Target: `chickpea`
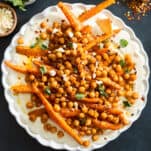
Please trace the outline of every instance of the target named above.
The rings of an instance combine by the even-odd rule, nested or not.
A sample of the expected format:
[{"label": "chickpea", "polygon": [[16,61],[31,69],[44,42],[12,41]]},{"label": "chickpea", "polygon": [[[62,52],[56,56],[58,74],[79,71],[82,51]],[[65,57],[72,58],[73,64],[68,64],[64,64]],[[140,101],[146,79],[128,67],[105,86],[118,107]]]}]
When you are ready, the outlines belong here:
[{"label": "chickpea", "polygon": [[57,135],[60,139],[61,138],[64,136],[64,133],[61,131],[58,131]]},{"label": "chickpea", "polygon": [[88,43],[88,39],[86,38],[85,37],[82,41],[82,43],[87,44]]},{"label": "chickpea", "polygon": [[113,121],[114,116],[110,114],[111,115],[107,115],[109,116],[107,117],[109,121]]},{"label": "chickpea", "polygon": [[66,107],[67,103],[65,102],[63,102],[61,103],[62,107]]},{"label": "chickpea", "polygon": [[71,119],[67,119],[67,124],[70,125],[71,125],[72,121]]},{"label": "chickpea", "polygon": [[95,89],[97,87],[97,83],[94,81],[92,81],[91,84],[91,88]]},{"label": "chickpea", "polygon": [[40,35],[41,39],[46,40],[48,36],[47,35],[46,33],[41,33]]},{"label": "chickpea", "polygon": [[71,84],[71,82],[69,81],[65,81],[65,85],[64,83],[65,87],[69,87]]},{"label": "chickpea", "polygon": [[58,85],[57,81],[53,81],[49,84],[51,84],[51,87],[56,88],[58,87]]},{"label": "chickpea", "polygon": [[107,113],[103,112],[101,113],[101,117],[104,121],[107,117]]},{"label": "chickpea", "polygon": [[66,91],[69,93],[72,93],[73,89],[72,86],[68,86],[70,87],[67,87]]},{"label": "chickpea", "polygon": [[101,61],[102,57],[100,55],[96,55],[96,57],[97,61]]},{"label": "chickpea", "polygon": [[48,34],[51,34],[52,32],[52,28],[50,27],[49,26],[46,30]]},{"label": "chickpea", "polygon": [[57,128],[53,126],[53,127],[50,128],[50,132],[52,133],[56,133],[57,132]]},{"label": "chickpea", "polygon": [[46,28],[47,26],[47,24],[44,20],[42,23],[41,21],[40,27],[42,28]]},{"label": "chickpea", "polygon": [[70,73],[70,70],[67,69],[63,72],[67,75],[71,74]]},{"label": "chickpea", "polygon": [[101,76],[101,71],[99,70],[96,71],[96,76],[99,77]]},{"label": "chickpea", "polygon": [[41,118],[41,122],[44,123],[46,123],[47,122],[49,118],[47,114],[43,113],[45,114],[42,114]]},{"label": "chickpea", "polygon": [[43,127],[45,129],[43,130],[49,131],[50,131],[50,130],[52,126],[50,123],[45,123]]},{"label": "chickpea", "polygon": [[103,53],[103,55],[102,55],[104,60],[109,60],[109,57],[107,53]]},{"label": "chickpea", "polygon": [[68,61],[66,61],[65,64],[67,69],[72,69],[72,64]]},{"label": "chickpea", "polygon": [[35,77],[34,75],[30,75],[29,78],[30,81],[32,81],[36,78]]},{"label": "chickpea", "polygon": [[68,102],[68,107],[71,108],[73,107],[73,102],[69,101],[71,102]]},{"label": "chickpea", "polygon": [[48,58],[54,61],[56,60],[56,55],[54,54],[50,54],[49,53]]},{"label": "chickpea", "polygon": [[125,87],[126,90],[130,90],[130,85],[128,84],[126,84]]},{"label": "chickpea", "polygon": [[59,28],[59,24],[56,20],[55,23],[54,21],[52,27],[55,28]]},{"label": "chickpea", "polygon": [[23,37],[19,37],[17,41],[18,44],[20,45],[24,43],[24,41]]},{"label": "chickpea", "polygon": [[124,77],[127,81],[130,77],[130,76],[127,72],[125,75],[124,73]]},{"label": "chickpea", "polygon": [[86,132],[87,135],[90,135],[91,134],[91,130],[89,128]]},{"label": "chickpea", "polygon": [[112,93],[111,89],[107,88],[109,89],[106,89],[106,93],[111,94]]},{"label": "chickpea", "polygon": [[86,126],[90,126],[92,122],[90,118],[89,117],[86,121]]},{"label": "chickpea", "polygon": [[85,87],[81,86],[80,88],[79,86],[79,92],[84,93],[85,91]]},{"label": "chickpea", "polygon": [[112,105],[113,109],[114,108],[118,107],[118,103],[116,102],[115,101]]},{"label": "chickpea", "polygon": [[83,114],[84,113],[87,113],[88,111],[88,109],[85,105],[82,109]]},{"label": "chickpea", "polygon": [[64,44],[65,41],[63,37],[61,38],[59,38],[59,40],[60,44]]},{"label": "chickpea", "polygon": [[62,58],[62,53],[61,52],[57,52],[56,55],[57,58]]},{"label": "chickpea", "polygon": [[58,90],[59,93],[63,94],[64,93],[64,89],[61,87],[59,87]]},{"label": "chickpea", "polygon": [[86,80],[90,81],[92,79],[91,75],[87,74],[85,78]]},{"label": "chickpea", "polygon": [[97,130],[94,128],[92,128],[91,132],[93,135],[97,133]]},{"label": "chickpea", "polygon": [[122,69],[121,65],[116,65],[116,68],[115,68],[117,72],[121,72],[122,70]]},{"label": "chickpea", "polygon": [[30,101],[26,103],[26,106],[28,109],[32,109],[33,107],[33,102]]},{"label": "chickpea", "polygon": [[95,97],[95,92],[93,91],[92,90],[89,94],[90,97],[93,98]]},{"label": "chickpea", "polygon": [[94,116],[94,110],[93,109],[90,109],[89,108],[88,113],[90,116]]},{"label": "chickpea", "polygon": [[89,61],[90,61],[91,65],[92,64],[96,63],[96,58],[95,57],[91,57]]},{"label": "chickpea", "polygon": [[83,142],[83,145],[86,147],[88,147],[90,144],[91,143],[87,140]]},{"label": "chickpea", "polygon": [[119,122],[119,117],[114,117],[113,119],[113,123],[118,124]]},{"label": "chickpea", "polygon": [[79,135],[83,137],[85,134],[85,132],[81,131],[80,130]]},{"label": "chickpea", "polygon": [[108,73],[107,72],[106,70],[103,70],[101,74],[102,77],[106,77]]},{"label": "chickpea", "polygon": [[97,141],[99,139],[99,135],[93,135],[92,138],[93,141]]},{"label": "chickpea", "polygon": [[138,99],[139,98],[139,94],[137,92],[133,92],[132,95],[133,99]]},{"label": "chickpea", "polygon": [[115,60],[117,63],[121,60],[120,56],[117,55],[115,58]]},{"label": "chickpea", "polygon": [[81,32],[77,31],[76,33],[75,31],[75,35],[78,39],[79,38],[82,36]]},{"label": "chickpea", "polygon": [[80,118],[84,118],[85,116],[85,114],[84,113],[80,113],[79,116]]},{"label": "chickpea", "polygon": [[135,81],[137,77],[136,78],[136,74],[131,74],[129,80]]},{"label": "chickpea", "polygon": [[115,75],[114,74],[113,81],[117,82],[118,81],[118,77],[119,76]]},{"label": "chickpea", "polygon": [[42,81],[45,82],[47,81],[47,76],[42,76]]},{"label": "chickpea", "polygon": [[59,110],[61,109],[59,104],[55,104],[54,106],[54,110],[57,112],[61,111]]},{"label": "chickpea", "polygon": [[94,111],[94,116],[96,119],[99,115],[100,114],[96,111]]},{"label": "chickpea", "polygon": [[34,122],[36,119],[37,118],[35,114],[30,114],[29,117],[30,121]]},{"label": "chickpea", "polygon": [[73,124],[75,125],[73,126],[79,126],[80,123],[79,120],[74,120]]}]

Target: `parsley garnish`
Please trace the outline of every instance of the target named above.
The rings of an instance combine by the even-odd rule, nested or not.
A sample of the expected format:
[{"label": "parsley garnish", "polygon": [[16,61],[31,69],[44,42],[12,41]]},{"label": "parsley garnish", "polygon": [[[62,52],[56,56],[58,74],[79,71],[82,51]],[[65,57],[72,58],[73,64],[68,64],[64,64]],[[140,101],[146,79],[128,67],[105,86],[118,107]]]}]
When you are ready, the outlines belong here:
[{"label": "parsley garnish", "polygon": [[46,87],[44,90],[45,93],[49,95],[51,94],[51,91],[49,87]]},{"label": "parsley garnish", "polygon": [[80,121],[80,125],[85,125],[86,121],[86,118],[80,118],[79,121]]},{"label": "parsley garnish", "polygon": [[86,96],[84,94],[80,93],[76,93],[76,95],[75,96],[77,100],[80,100],[84,98]]},{"label": "parsley garnish", "polygon": [[73,43],[72,42],[68,42],[67,45],[69,48],[73,48]]},{"label": "parsley garnish", "polygon": [[125,70],[125,73],[130,73],[130,71],[127,67]]},{"label": "parsley garnish", "polygon": [[123,101],[124,108],[125,107],[131,107],[131,104],[127,101]]},{"label": "parsley garnish", "polygon": [[124,39],[120,39],[120,46],[123,48],[127,46],[128,45],[128,41]]},{"label": "parsley garnish", "polygon": [[41,49],[44,50],[48,49],[48,46],[44,45],[46,44],[41,44]]},{"label": "parsley garnish", "polygon": [[47,69],[43,66],[41,66],[40,69],[40,71],[42,75],[46,73],[47,71]]},{"label": "parsley garnish", "polygon": [[101,95],[107,97],[108,97],[108,95],[105,91],[105,88],[103,84],[101,84],[98,86],[98,90],[100,94]]},{"label": "parsley garnish", "polygon": [[120,60],[119,63],[121,67],[124,67],[126,64],[127,63],[123,60]]},{"label": "parsley garnish", "polygon": [[36,47],[36,46],[41,44],[41,39],[38,37],[36,37],[36,39],[35,43],[34,43],[29,47],[32,48]]}]

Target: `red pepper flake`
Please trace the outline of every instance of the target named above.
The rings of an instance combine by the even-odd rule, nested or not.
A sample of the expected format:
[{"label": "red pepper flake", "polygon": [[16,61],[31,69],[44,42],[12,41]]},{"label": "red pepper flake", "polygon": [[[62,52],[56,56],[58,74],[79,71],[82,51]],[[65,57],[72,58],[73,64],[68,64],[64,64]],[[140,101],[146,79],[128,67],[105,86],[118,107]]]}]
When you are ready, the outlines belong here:
[{"label": "red pepper flake", "polygon": [[142,96],[141,99],[143,101],[146,99]]},{"label": "red pepper flake", "polygon": [[122,2],[126,4],[130,9],[130,11],[129,11],[124,14],[128,19],[129,20],[140,20],[143,16],[147,16],[146,15],[151,9],[151,4],[150,0],[122,0]]}]

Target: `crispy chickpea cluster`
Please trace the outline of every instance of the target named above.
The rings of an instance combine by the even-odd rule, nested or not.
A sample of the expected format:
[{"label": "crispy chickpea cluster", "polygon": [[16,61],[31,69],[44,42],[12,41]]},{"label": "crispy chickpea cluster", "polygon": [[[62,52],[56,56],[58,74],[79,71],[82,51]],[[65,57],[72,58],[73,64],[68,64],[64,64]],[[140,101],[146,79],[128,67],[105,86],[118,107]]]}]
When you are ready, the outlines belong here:
[{"label": "crispy chickpea cluster", "polygon": [[[65,119],[66,123],[78,132],[79,136],[91,136],[93,141],[97,141],[99,138],[99,134],[103,133],[104,129],[99,127],[94,120],[101,121],[105,121],[113,125],[124,125],[127,123],[122,113],[116,112],[134,104],[139,97],[138,93],[133,90],[134,84],[137,77],[137,73],[135,68],[135,64],[129,54],[125,54],[122,58],[117,52],[113,52],[108,47],[114,43],[110,38],[87,51],[83,48],[93,40],[95,36],[90,29],[88,32],[79,31],[75,31],[66,21],[62,20],[61,22],[54,22],[50,27],[45,20],[39,26],[46,31],[40,34],[41,41],[50,40],[46,50],[42,51],[47,51],[47,55],[40,57],[40,74],[26,74],[26,82],[30,84],[34,83],[39,87],[47,99],[53,106],[54,111],[61,115]],[[34,122],[38,116],[44,125],[44,129],[53,133],[57,133],[58,137],[63,137],[64,133],[61,131],[57,131],[57,128],[48,123],[49,116],[48,115],[44,108],[32,110],[35,107],[42,107],[41,101],[34,95],[31,96],[31,101],[27,102],[26,107],[30,110],[29,115],[29,119]],[[103,49],[107,49],[107,51],[101,54],[97,53]],[[125,98],[122,100],[123,106],[120,106],[121,98]],[[22,43],[22,39],[20,39],[18,43]],[[85,142],[85,146],[89,144],[89,142]]]}]

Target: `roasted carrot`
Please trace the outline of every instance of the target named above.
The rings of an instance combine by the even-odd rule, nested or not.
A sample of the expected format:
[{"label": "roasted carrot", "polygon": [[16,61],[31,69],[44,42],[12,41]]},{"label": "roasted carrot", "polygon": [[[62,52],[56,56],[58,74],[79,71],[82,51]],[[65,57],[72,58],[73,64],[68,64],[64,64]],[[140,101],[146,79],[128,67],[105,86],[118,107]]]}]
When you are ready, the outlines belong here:
[{"label": "roasted carrot", "polygon": [[65,121],[57,112],[55,112],[52,106],[48,101],[37,87],[33,84],[33,89],[36,93],[37,95],[41,100],[43,104],[44,105],[47,112],[51,119],[59,125],[57,126],[59,126],[71,136],[80,144],[83,145],[83,140],[81,140],[81,139],[78,135]]},{"label": "roasted carrot", "polygon": [[113,81],[109,78],[99,78],[99,80],[100,80],[106,85],[112,87],[112,88],[121,89],[121,86],[115,82]]},{"label": "roasted carrot", "polygon": [[122,111],[116,108],[112,108],[108,110],[108,112],[115,115],[119,115],[123,113]]},{"label": "roasted carrot", "polygon": [[106,121],[100,121],[96,119],[95,119],[92,121],[95,126],[101,129],[107,130],[105,129],[116,130],[122,128],[122,124],[113,124]]},{"label": "roasted carrot", "polygon": [[92,31],[92,27],[88,25],[87,25],[85,26],[81,29],[81,32],[84,34],[91,33]]},{"label": "roasted carrot", "polygon": [[89,50],[93,47],[99,43],[108,39],[116,34],[120,32],[121,29],[116,29],[118,30],[113,30],[112,34],[104,34],[100,36],[97,36],[96,39],[95,39],[91,42],[87,44],[88,45],[83,48],[85,50]]},{"label": "roasted carrot", "polygon": [[23,66],[19,66],[14,64],[9,61],[4,61],[5,65],[14,70],[21,73],[26,74],[27,73],[38,74],[39,72],[38,68],[30,68]]},{"label": "roasted carrot", "polygon": [[37,48],[31,48],[27,46],[16,46],[16,52],[20,54],[26,55],[27,56],[31,56],[35,57],[40,56],[46,56],[47,55],[47,51],[49,50],[43,50],[39,48],[35,47]]},{"label": "roasted carrot", "polygon": [[76,17],[70,10],[63,2],[59,2],[58,5],[58,6],[62,11],[67,18],[73,28],[77,31],[81,30],[82,26],[80,22]]},{"label": "roasted carrot", "polygon": [[63,109],[62,108],[60,112],[63,117],[74,117],[79,115],[80,111],[76,109],[76,110]]},{"label": "roasted carrot", "polygon": [[109,19],[98,19],[96,22],[99,26],[103,33],[107,34],[111,34],[112,33],[112,29],[111,20]]},{"label": "roasted carrot", "polygon": [[33,63],[39,67],[44,66],[47,70],[48,73],[50,70],[57,70],[55,68],[49,65],[47,65],[40,61],[34,60],[33,59]]},{"label": "roasted carrot", "polygon": [[79,100],[76,101],[78,101],[88,103],[98,103],[102,100],[99,98],[83,98]]},{"label": "roasted carrot", "polygon": [[108,52],[108,48],[103,48],[101,49],[97,49],[95,52],[100,55],[102,55],[104,53]]},{"label": "roasted carrot", "polygon": [[92,104],[89,103],[85,105],[88,106],[90,108],[91,108],[95,109],[99,111],[103,111],[107,109],[107,107],[101,104]]},{"label": "roasted carrot", "polygon": [[46,112],[45,108],[38,108],[40,109],[36,109],[29,112],[28,115],[33,115],[33,114],[37,117],[42,115],[43,113],[47,113]]},{"label": "roasted carrot", "polygon": [[15,85],[11,87],[11,90],[16,93],[34,93],[34,91],[30,85]]},{"label": "roasted carrot", "polygon": [[107,0],[103,2],[102,2],[96,6],[91,8],[92,9],[87,10],[81,14],[78,18],[79,18],[80,22],[83,22],[92,17],[107,7],[113,4],[114,2],[115,4],[115,0]]}]

